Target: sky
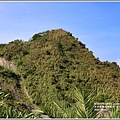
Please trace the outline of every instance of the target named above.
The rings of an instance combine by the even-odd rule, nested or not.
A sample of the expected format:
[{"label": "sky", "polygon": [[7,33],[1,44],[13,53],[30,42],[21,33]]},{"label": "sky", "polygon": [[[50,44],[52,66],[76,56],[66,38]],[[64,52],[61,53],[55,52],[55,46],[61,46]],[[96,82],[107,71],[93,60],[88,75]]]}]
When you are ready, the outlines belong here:
[{"label": "sky", "polygon": [[79,39],[82,43],[86,44],[86,47],[90,49],[89,50],[93,52],[94,56],[99,58],[102,61],[117,62],[118,65],[120,65],[120,2],[0,2],[0,43],[9,43],[9,42],[17,39],[21,39],[25,41],[30,39],[34,34],[48,30],[56,29],[61,28],[72,33],[73,36]]}]

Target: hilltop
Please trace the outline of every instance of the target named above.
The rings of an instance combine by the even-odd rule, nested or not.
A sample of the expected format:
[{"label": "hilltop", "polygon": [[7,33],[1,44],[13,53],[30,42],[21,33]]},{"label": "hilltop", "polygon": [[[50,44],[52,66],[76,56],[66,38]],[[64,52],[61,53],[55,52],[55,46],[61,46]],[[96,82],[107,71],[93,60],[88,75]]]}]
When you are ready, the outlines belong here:
[{"label": "hilltop", "polygon": [[[34,105],[33,104],[47,112],[50,116],[54,116],[50,109],[56,109],[52,106],[52,102],[54,101],[61,104],[61,106],[65,106],[69,109],[73,109],[74,111],[74,106],[76,102],[74,98],[74,85],[79,89],[81,89],[88,93],[94,90],[94,95],[96,96],[95,101],[98,102],[120,102],[120,69],[118,65],[114,62],[111,63],[107,61],[102,62],[92,54],[94,53],[88,49],[85,44],[84,44],[72,35],[73,34],[62,29],[57,29],[55,30],[50,30],[38,33],[34,35],[30,40],[25,42],[21,40],[15,40],[3,45],[2,43],[0,46],[0,58],[6,60],[6,63],[12,62],[15,69],[11,69],[10,67],[2,66],[0,68],[0,85],[3,91],[10,93],[10,99],[6,100],[6,103],[11,106],[18,106],[12,100],[17,101],[22,104],[19,105],[22,110],[22,106],[28,110],[32,109],[29,107]],[[30,101],[29,97],[25,95],[25,87],[28,93],[32,100]]]}]

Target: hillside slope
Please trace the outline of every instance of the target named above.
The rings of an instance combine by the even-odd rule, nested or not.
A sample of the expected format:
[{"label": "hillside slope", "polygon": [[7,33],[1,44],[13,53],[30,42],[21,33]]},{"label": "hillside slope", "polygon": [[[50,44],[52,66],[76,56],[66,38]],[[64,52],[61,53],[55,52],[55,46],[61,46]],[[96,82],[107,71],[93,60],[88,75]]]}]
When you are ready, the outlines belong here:
[{"label": "hillside slope", "polygon": [[[61,29],[46,31],[41,33],[35,34],[29,41],[25,42],[21,40],[15,40],[5,45],[0,45],[0,57],[5,59],[9,61],[13,61],[16,67],[16,71],[18,72],[20,77],[24,78],[26,88],[33,101],[37,106],[46,110],[45,107],[49,110],[54,109],[52,105],[53,101],[61,104],[61,106],[65,106],[69,109],[74,109],[74,105],[76,102],[74,99],[74,86],[87,92],[94,91],[96,98],[96,102],[120,102],[120,69],[118,65],[114,62],[111,63],[107,61],[101,62],[97,57],[96,59],[92,52],[81,42],[71,34],[71,33]],[[4,90],[8,88],[1,84]],[[20,96],[17,93],[13,96]],[[52,116],[52,113],[49,114]],[[1,76],[2,78],[5,76]],[[22,85],[21,87],[20,89],[22,89]]]}]

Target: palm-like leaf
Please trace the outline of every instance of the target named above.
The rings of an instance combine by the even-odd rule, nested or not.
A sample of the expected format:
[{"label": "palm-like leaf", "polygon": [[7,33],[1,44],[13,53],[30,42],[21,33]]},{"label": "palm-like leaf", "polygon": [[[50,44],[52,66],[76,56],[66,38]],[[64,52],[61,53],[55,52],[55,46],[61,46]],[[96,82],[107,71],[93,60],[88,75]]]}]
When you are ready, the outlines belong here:
[{"label": "palm-like leaf", "polygon": [[79,91],[75,86],[75,92],[74,96],[77,102],[76,103],[76,114],[78,118],[95,118],[96,116],[96,112],[94,110],[94,100],[93,93],[86,93],[83,91]]},{"label": "palm-like leaf", "polygon": [[74,96],[74,100],[75,98],[76,102],[75,106],[74,111],[69,108],[68,109],[66,108],[61,107],[61,105],[58,105],[60,104],[54,102],[55,107],[56,105],[57,111],[58,116],[54,116],[56,117],[60,116],[58,117],[69,118],[95,118],[97,114],[94,110],[94,98],[92,93],[88,93],[90,94],[83,92],[85,91],[79,91],[75,86]]},{"label": "palm-like leaf", "polygon": [[72,111],[70,111],[65,108],[61,107],[58,103],[54,102],[52,103],[56,106],[57,110],[56,114],[57,116],[56,117],[68,118],[72,117],[71,116]]}]

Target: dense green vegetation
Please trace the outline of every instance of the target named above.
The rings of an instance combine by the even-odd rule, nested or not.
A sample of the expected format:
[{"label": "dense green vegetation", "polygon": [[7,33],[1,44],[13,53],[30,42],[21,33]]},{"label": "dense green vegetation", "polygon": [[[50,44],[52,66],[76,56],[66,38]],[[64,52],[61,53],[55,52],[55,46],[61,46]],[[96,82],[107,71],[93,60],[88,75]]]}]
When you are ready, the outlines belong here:
[{"label": "dense green vegetation", "polygon": [[[31,104],[24,94],[23,90],[23,86],[21,85],[21,81],[24,81],[24,86],[25,84],[27,90],[33,101],[32,102],[39,107],[46,113],[51,117],[63,117],[60,115],[56,115],[55,112],[57,108],[54,103],[60,104],[63,109],[64,107],[66,111],[75,111],[77,102],[74,95],[75,94],[74,87],[75,85],[77,89],[83,90],[87,94],[93,92],[95,97],[93,102],[116,102],[116,103],[120,102],[120,69],[118,65],[114,62],[111,63],[107,61],[101,62],[97,57],[96,59],[92,52],[81,42],[70,33],[61,29],[57,30],[53,30],[40,33],[34,35],[29,41],[25,42],[21,40],[15,40],[5,45],[0,45],[0,57],[2,57],[9,61],[13,61],[16,66],[17,66],[17,70],[14,72],[10,70],[0,67],[0,83],[2,90],[10,93],[10,100],[5,100],[14,106],[18,106],[14,104],[15,99],[21,103],[19,104],[23,103],[27,110],[29,110],[28,106],[32,105]],[[22,109],[20,104],[18,107]],[[71,115],[70,117],[76,117]]]}]

